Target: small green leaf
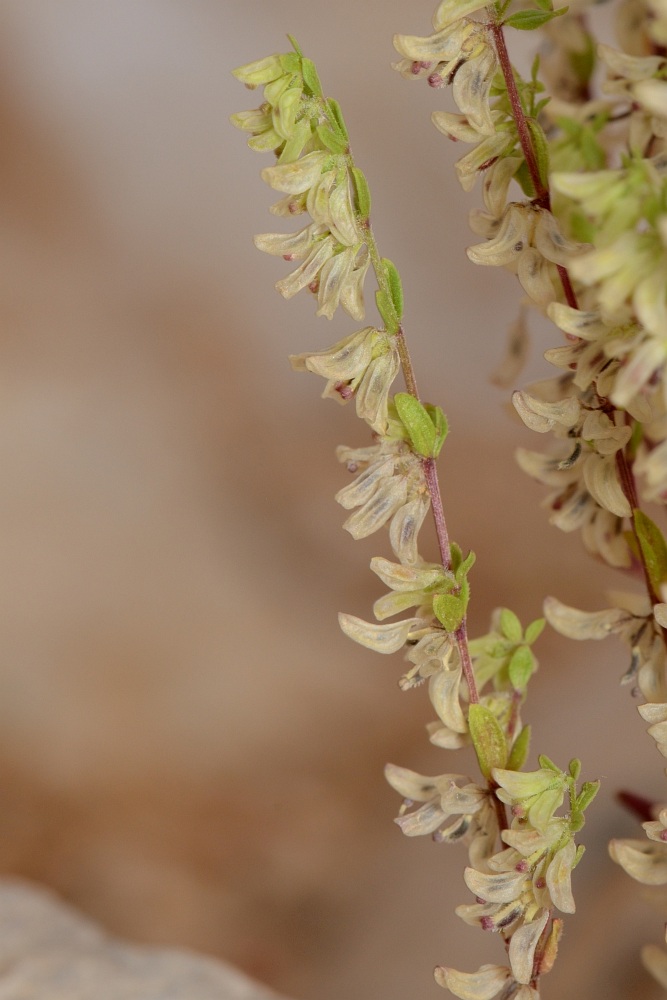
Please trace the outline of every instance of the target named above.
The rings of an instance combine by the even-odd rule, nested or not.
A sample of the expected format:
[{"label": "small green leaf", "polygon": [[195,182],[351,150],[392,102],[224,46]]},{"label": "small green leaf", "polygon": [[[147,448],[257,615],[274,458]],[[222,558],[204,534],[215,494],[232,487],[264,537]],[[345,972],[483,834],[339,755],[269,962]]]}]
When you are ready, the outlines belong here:
[{"label": "small green leaf", "polygon": [[321,124],[316,129],[316,133],[326,149],[335,154],[345,153],[347,146],[345,139],[331,130],[327,125]]},{"label": "small green leaf", "polygon": [[539,637],[543,632],[546,622],[544,618],[538,618],[528,625],[525,631],[524,640],[527,645],[532,645]]},{"label": "small green leaf", "polygon": [[441,450],[449,430],[447,418],[441,408],[425,402],[424,406],[434,426],[436,434],[433,457],[437,458]]},{"label": "small green leaf", "polygon": [[568,768],[570,775],[575,782],[577,781],[581,772],[581,761],[577,758],[573,758],[570,762]]},{"label": "small green leaf", "polygon": [[479,704],[472,704],[469,709],[468,722],[471,737],[482,774],[488,780],[491,776],[492,768],[506,768],[508,755],[506,738],[496,718],[489,709]]},{"label": "small green leaf", "polygon": [[351,170],[356,197],[356,205],[357,211],[361,219],[365,221],[369,218],[371,207],[371,200],[369,187],[365,176],[361,170],[354,165]]},{"label": "small green leaf", "polygon": [[382,258],[381,262],[385,276],[387,280],[390,295],[399,321],[402,317],[404,308],[402,285],[399,273],[393,262],[386,258]]},{"label": "small green leaf", "polygon": [[633,514],[634,525],[639,543],[644,564],[655,596],[660,596],[660,585],[667,580],[667,544],[658,526],[645,514],[639,509],[634,509]]},{"label": "small green leaf", "polygon": [[326,103],[336,125],[347,142],[349,142],[349,135],[344,121],[339,103],[334,98],[329,98]]},{"label": "small green leaf", "polygon": [[536,157],[540,177],[544,185],[548,187],[549,173],[549,148],[547,139],[543,129],[536,119],[532,118],[526,118],[526,124],[530,132]]},{"label": "small green leaf", "polygon": [[394,402],[399,416],[406,429],[414,451],[421,456],[429,458],[433,456],[433,452],[436,441],[436,430],[430,417],[423,404],[409,393],[395,393]]},{"label": "small green leaf", "polygon": [[541,27],[558,16],[562,15],[567,11],[568,7],[562,7],[556,10],[524,10],[516,12],[505,19],[504,24],[513,28],[523,30],[533,30]]},{"label": "small green leaf", "polygon": [[287,37],[294,49],[296,54],[302,57],[302,51],[299,45],[294,36],[288,33]]},{"label": "small green leaf", "polygon": [[385,325],[387,332],[391,334],[396,334],[399,327],[399,322],[394,309],[393,303],[388,293],[381,289],[376,290],[376,304],[381,317]]},{"label": "small green leaf", "polygon": [[451,594],[438,594],[433,599],[433,610],[435,615],[447,631],[453,634],[459,628],[465,617],[466,607],[464,602],[459,595]]},{"label": "small green leaf", "polygon": [[541,768],[551,770],[560,775],[562,772],[548,756],[542,754],[538,756],[538,762]]},{"label": "small green leaf", "polygon": [[521,770],[528,756],[531,732],[531,727],[527,724],[519,733],[512,746],[506,766],[508,770]]},{"label": "small green leaf", "polygon": [[508,666],[508,672],[510,681],[514,689],[518,691],[524,691],[535,668],[535,658],[528,646],[520,645],[513,653]]},{"label": "small green leaf", "polygon": [[576,801],[576,808],[583,813],[596,796],[599,790],[601,782],[598,780],[590,782],[583,782],[582,789]]},{"label": "small green leaf", "polygon": [[454,569],[455,575],[458,582],[463,582],[466,578],[468,573],[474,564],[476,559],[475,553],[470,550],[465,559],[457,558]]},{"label": "small green leaf", "polygon": [[513,176],[520,186],[524,194],[528,198],[534,198],[536,193],[530,176],[530,172],[527,163],[523,160]]},{"label": "small green leaf", "polygon": [[501,632],[506,639],[513,643],[521,643],[523,636],[523,630],[519,619],[510,609],[502,608],[500,616],[500,628]]},{"label": "small green leaf", "polygon": [[549,11],[553,10],[553,4],[552,0],[534,0],[536,7],[540,9],[540,10]]},{"label": "small green leaf", "polygon": [[302,74],[306,90],[313,96],[317,98],[322,98],[322,88],[316,68],[312,60],[303,57],[302,62]]},{"label": "small green leaf", "polygon": [[301,59],[299,53],[297,52],[283,54],[279,57],[281,66],[285,73],[301,74]]}]

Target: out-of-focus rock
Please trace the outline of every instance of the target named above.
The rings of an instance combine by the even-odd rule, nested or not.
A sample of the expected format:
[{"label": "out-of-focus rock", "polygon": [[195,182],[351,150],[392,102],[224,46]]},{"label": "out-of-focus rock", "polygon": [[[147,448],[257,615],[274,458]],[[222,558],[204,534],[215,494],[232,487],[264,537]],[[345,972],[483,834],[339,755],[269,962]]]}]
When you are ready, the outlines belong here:
[{"label": "out-of-focus rock", "polygon": [[43,888],[12,880],[0,883],[0,1000],[102,1000],[259,1000],[279,1000],[276,994],[259,985],[224,963],[179,950],[135,946],[120,942],[104,933],[95,923],[79,914]]}]

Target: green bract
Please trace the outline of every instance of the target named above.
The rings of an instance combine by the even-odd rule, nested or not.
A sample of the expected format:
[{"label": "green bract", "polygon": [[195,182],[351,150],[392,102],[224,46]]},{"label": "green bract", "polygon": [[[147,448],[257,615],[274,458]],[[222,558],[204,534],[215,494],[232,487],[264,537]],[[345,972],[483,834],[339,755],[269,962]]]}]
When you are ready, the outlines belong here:
[{"label": "green bract", "polygon": [[635,529],[648,575],[655,595],[659,595],[661,591],[661,585],[667,581],[667,544],[658,526],[644,513],[636,508],[633,512],[633,518]]},{"label": "green bract", "polygon": [[423,404],[411,394],[405,393],[397,393],[394,397],[394,404],[415,452],[425,458],[437,458],[446,437],[448,429],[446,418],[440,409],[429,404]]},{"label": "green bract", "polygon": [[474,704],[469,707],[468,723],[472,741],[482,774],[487,780],[491,777],[493,768],[505,768],[507,761],[508,753],[505,735],[493,713],[483,706],[478,704]]}]

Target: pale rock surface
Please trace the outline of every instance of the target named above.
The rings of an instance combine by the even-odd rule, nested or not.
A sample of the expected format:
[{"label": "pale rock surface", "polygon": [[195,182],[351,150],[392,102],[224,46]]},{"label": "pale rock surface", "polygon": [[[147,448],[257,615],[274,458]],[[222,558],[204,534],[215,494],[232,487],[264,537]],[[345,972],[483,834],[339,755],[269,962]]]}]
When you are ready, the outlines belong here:
[{"label": "pale rock surface", "polygon": [[5,880],[0,885],[0,1000],[140,1000],[279,1000],[278,995],[259,985],[224,963],[179,950],[137,946],[121,942],[109,936],[94,922],[82,916],[45,889],[15,880]]}]

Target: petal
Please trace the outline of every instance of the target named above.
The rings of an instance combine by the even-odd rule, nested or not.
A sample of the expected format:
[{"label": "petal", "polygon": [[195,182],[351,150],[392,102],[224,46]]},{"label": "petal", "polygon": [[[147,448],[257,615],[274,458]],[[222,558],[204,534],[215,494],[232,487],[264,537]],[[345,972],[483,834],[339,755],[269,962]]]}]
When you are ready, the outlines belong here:
[{"label": "petal", "polygon": [[321,150],[315,150],[295,162],[263,168],[261,176],[273,189],[290,194],[300,194],[310,189],[319,179],[324,166],[331,154]]},{"label": "petal", "polygon": [[270,130],[272,120],[271,116],[266,110],[267,104],[264,107],[234,114],[230,116],[231,123],[237,128],[258,135]]},{"label": "petal", "polygon": [[566,238],[561,232],[557,221],[551,212],[539,208],[533,238],[534,245],[547,260],[565,267],[569,266],[572,257],[581,253],[590,248],[584,244],[574,242]]},{"label": "petal", "polygon": [[461,776],[455,775],[442,775],[435,778],[422,775],[409,769],[388,763],[385,767],[385,778],[392,788],[405,798],[414,801],[425,802],[440,794],[440,788],[448,783],[453,782]]},{"label": "petal", "polygon": [[428,564],[424,564],[416,567],[394,563],[382,557],[375,557],[371,560],[370,568],[382,581],[385,585],[396,591],[421,590],[433,586],[443,579],[444,571],[442,567]]},{"label": "petal", "polygon": [[414,36],[398,34],[394,35],[393,42],[394,47],[398,53],[413,62],[420,62],[431,63],[446,62],[456,58],[460,50],[460,42],[458,36],[452,34],[450,29],[446,28],[428,36]]},{"label": "petal", "polygon": [[283,70],[279,55],[274,55],[246,64],[232,71],[232,74],[241,82],[251,89],[269,83],[283,75]]},{"label": "petal", "polygon": [[410,632],[423,621],[418,618],[412,618],[396,623],[384,625],[377,625],[369,623],[345,613],[339,613],[338,619],[340,627],[347,636],[360,644],[383,654],[389,654],[397,651],[404,645]]},{"label": "petal", "polygon": [[436,967],[435,972],[436,982],[461,1000],[491,1000],[498,995],[511,977],[510,969],[504,966],[490,965],[483,965],[476,972],[470,973],[460,972],[454,969],[446,967]]},{"label": "petal", "polygon": [[329,198],[329,222],[332,233],[342,245],[351,246],[359,244],[362,238],[359,231],[352,203],[349,180],[346,170],[344,174],[334,187]]},{"label": "petal", "polygon": [[382,480],[373,496],[357,511],[344,522],[343,527],[356,539],[367,537],[385,524],[405,501],[407,492],[407,485],[405,479],[400,476],[394,476],[390,479]]},{"label": "petal", "polygon": [[667,883],[667,844],[633,840],[612,840],[609,845],[609,852],[613,860],[617,863],[633,878],[640,883],[648,885],[662,885]]},{"label": "petal", "polygon": [[571,876],[576,854],[576,847],[573,839],[570,839],[567,844],[558,851],[547,868],[546,879],[548,889],[554,904],[562,913],[575,913],[575,904],[571,888]]},{"label": "petal", "polygon": [[454,77],[452,88],[453,97],[458,108],[481,133],[491,136],[495,134],[496,130],[489,106],[489,93],[497,65],[497,56],[493,47],[485,43],[477,55],[467,60],[457,71]]},{"label": "petal", "polygon": [[354,267],[343,284],[340,294],[340,304],[351,317],[356,320],[362,320],[365,313],[363,295],[363,285],[370,263],[370,257],[365,243],[358,254]]},{"label": "petal", "polygon": [[526,873],[513,871],[494,874],[482,873],[471,867],[467,867],[464,872],[464,879],[467,886],[473,894],[488,903],[510,903],[518,900],[526,882]]},{"label": "petal", "polygon": [[556,424],[568,428],[574,426],[580,416],[581,404],[576,397],[571,396],[559,401],[553,402],[539,400],[524,391],[515,391],[512,396],[512,403],[526,426],[535,431],[542,433],[552,430]]},{"label": "petal", "polygon": [[638,707],[638,711],[642,718],[651,725],[655,725],[667,721],[667,703],[650,703]]},{"label": "petal", "polygon": [[453,24],[486,6],[486,0],[441,0],[433,18],[433,23],[437,30],[441,29],[448,25]]},{"label": "petal", "polygon": [[635,84],[632,90],[634,96],[641,105],[651,113],[661,118],[665,118],[665,110],[667,106],[667,84],[664,80],[650,79],[646,79]]},{"label": "petal", "polygon": [[440,807],[439,801],[433,801],[425,804],[413,812],[407,812],[397,817],[394,821],[400,828],[403,834],[411,837],[434,833],[447,818]]},{"label": "petal", "polygon": [[501,799],[506,802],[521,801],[548,792],[556,781],[562,784],[565,777],[549,768],[541,768],[531,772],[520,772],[498,768],[493,768],[493,777],[504,793]]},{"label": "petal", "polygon": [[433,123],[438,130],[449,138],[455,141],[463,141],[469,143],[476,143],[480,141],[480,133],[475,127],[471,125],[465,115],[439,111],[432,112],[431,119]]},{"label": "petal", "polygon": [[603,457],[591,454],[586,460],[583,470],[586,487],[599,505],[619,517],[629,517],[631,513],[630,505],[624,494],[619,480],[615,455],[611,455]]},{"label": "petal", "polygon": [[400,361],[397,346],[393,337],[389,348],[369,365],[357,389],[356,396],[356,411],[359,418],[366,421],[376,433],[382,434],[386,432],[388,419],[387,410],[389,392],[400,368]]},{"label": "petal", "polygon": [[594,340],[602,336],[608,331],[608,327],[602,321],[598,311],[577,310],[563,303],[555,302],[549,305],[547,312],[552,321],[564,332],[588,340]]},{"label": "petal", "polygon": [[[502,155],[512,144],[512,139],[502,132],[486,137],[476,146],[456,162],[455,167],[459,181],[466,192],[472,190],[478,173],[485,165]],[[482,263],[492,263],[486,260]],[[476,250],[474,246],[471,250]]]},{"label": "petal", "polygon": [[533,977],[533,970],[535,950],[541,935],[549,919],[549,911],[544,911],[540,916],[530,922],[519,927],[512,936],[509,947],[508,956],[514,978],[520,983],[528,985]]},{"label": "petal", "polygon": [[554,286],[551,275],[552,269],[543,255],[535,247],[528,247],[519,256],[517,262],[517,275],[522,287],[528,296],[537,304],[544,307],[554,300],[555,296]]},{"label": "petal", "polygon": [[325,378],[346,381],[353,379],[366,369],[372,357],[374,328],[368,327],[346,337],[322,352],[312,352],[290,356],[291,367],[297,371],[309,371],[320,375]]},{"label": "petal", "polygon": [[633,616],[619,608],[612,608],[597,612],[587,612],[567,606],[553,597],[547,597],[544,602],[544,613],[550,625],[561,634],[569,638],[582,640],[595,639],[603,639],[616,632],[620,631],[621,627],[631,621]]},{"label": "petal", "polygon": [[457,733],[464,734],[468,732],[468,727],[461,707],[459,694],[462,675],[462,669],[460,665],[457,669],[451,670],[439,669],[431,678],[429,684],[429,696],[435,710],[442,721],[447,728]]},{"label": "petal", "polygon": [[408,565],[414,564],[418,560],[417,543],[417,536],[430,507],[430,498],[426,495],[419,495],[401,507],[396,513],[392,519],[389,531],[390,543],[395,554],[403,564]]},{"label": "petal", "polygon": [[387,594],[375,601],[373,605],[373,612],[376,619],[382,621],[413,607],[419,608],[426,605],[430,608],[430,599],[428,599],[422,590],[409,592],[393,593]]},{"label": "petal", "polygon": [[288,277],[277,282],[275,287],[285,299],[289,299],[311,283],[317,276],[320,270],[332,255],[335,247],[333,239],[329,236],[316,245],[301,266],[291,273]]},{"label": "petal", "polygon": [[342,289],[351,272],[354,263],[355,249],[350,247],[344,251],[335,255],[325,263],[320,273],[318,292],[318,309],[316,315],[332,319],[339,302]]},{"label": "petal", "polygon": [[469,738],[467,734],[463,734],[452,730],[445,726],[440,726],[436,723],[430,725],[429,732],[429,739],[432,744],[441,748],[452,750],[459,749],[465,746],[469,743]]},{"label": "petal", "polygon": [[301,259],[307,256],[312,248],[315,237],[322,235],[327,231],[322,227],[311,224],[303,229],[294,233],[275,233],[259,234],[254,237],[255,246],[260,250],[267,253],[292,259]]},{"label": "petal", "polygon": [[393,477],[395,466],[395,457],[387,456],[384,460],[374,462],[351,483],[339,491],[335,496],[335,500],[346,509],[350,509],[363,505],[369,501],[377,490],[382,480]]},{"label": "petal", "polygon": [[529,214],[530,210],[524,206],[513,203],[508,206],[496,237],[484,244],[479,244],[468,248],[466,252],[470,260],[474,263],[493,266],[504,266],[517,260],[528,244],[530,221]]},{"label": "petal", "polygon": [[462,815],[472,815],[478,812],[483,806],[489,802],[490,794],[488,790],[473,783],[469,783],[460,788],[453,779],[441,794],[441,806],[447,813]]}]

